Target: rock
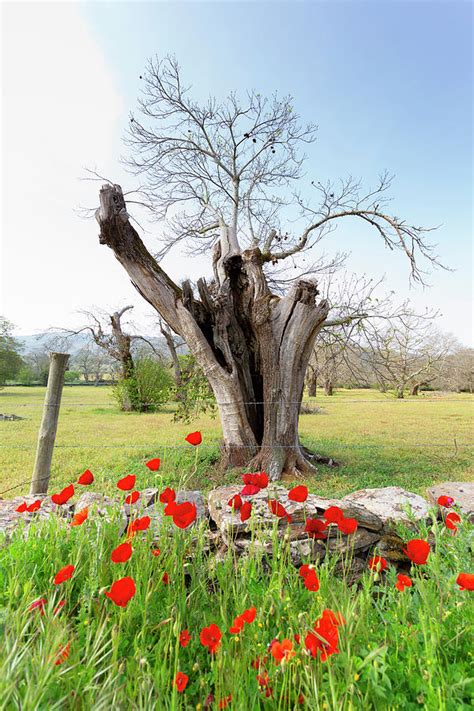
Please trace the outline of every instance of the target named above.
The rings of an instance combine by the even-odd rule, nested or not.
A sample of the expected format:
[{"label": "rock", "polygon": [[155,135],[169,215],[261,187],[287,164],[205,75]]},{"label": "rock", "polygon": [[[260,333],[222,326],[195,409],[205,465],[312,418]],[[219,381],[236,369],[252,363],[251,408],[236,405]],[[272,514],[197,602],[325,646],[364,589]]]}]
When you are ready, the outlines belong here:
[{"label": "rock", "polygon": [[[428,499],[435,505],[439,496],[446,495],[452,497],[455,503],[455,507],[459,510],[460,513],[465,515],[471,523],[474,523],[474,482],[444,482],[427,490]],[[443,513],[448,510],[444,509]]]},{"label": "rock", "polygon": [[405,543],[400,537],[393,533],[387,533],[380,539],[374,552],[374,555],[379,555],[392,562],[403,562],[409,560],[403,550]]},{"label": "rock", "polygon": [[[23,522],[26,527],[29,527],[30,523],[34,521],[48,519],[52,514],[56,514],[63,518],[70,517],[72,511],[72,507],[68,505],[62,506],[58,506],[54,504],[49,496],[43,494],[33,495],[29,495],[16,497],[14,499],[0,500],[0,531],[8,535],[12,533],[15,528]],[[20,513],[15,510],[21,503],[26,502],[28,506],[38,499],[42,501],[40,509],[32,513],[26,512]]]},{"label": "rock", "polygon": [[148,488],[140,491],[140,495],[135,504],[123,504],[123,508],[127,516],[135,515],[139,515],[139,512],[148,507],[152,506],[158,502],[160,493],[159,489],[153,488]]},{"label": "rock", "polygon": [[[360,526],[370,530],[377,531],[382,530],[382,522],[379,517],[357,502],[333,499],[326,499],[310,494],[304,503],[294,502],[288,499],[288,490],[282,487],[271,484],[269,487],[252,496],[242,498],[252,503],[252,518],[242,523],[239,512],[232,512],[227,502],[242,489],[241,485],[220,487],[210,492],[208,498],[210,516],[220,531],[235,534],[248,531],[255,525],[266,528],[273,528],[276,518],[268,508],[268,499],[277,499],[285,508],[292,518],[292,526],[303,523],[306,518],[313,518],[322,517],[323,512],[331,506],[338,506],[342,509],[345,516],[349,518],[356,518]],[[283,518],[278,521],[278,526],[285,526],[288,522]]]},{"label": "rock", "polygon": [[119,501],[105,495],[95,492],[87,491],[80,496],[76,503],[75,510],[78,511],[87,507],[89,510],[89,516],[96,514],[108,521],[115,519],[119,519],[119,536],[125,532],[128,524],[128,517],[121,506]]},{"label": "rock", "polygon": [[[373,489],[365,489],[354,492],[343,498],[342,502],[355,503],[362,506],[380,519],[384,532],[393,529],[394,524],[400,522],[408,526],[413,527],[412,517],[416,522],[429,518],[429,504],[424,498],[414,493],[407,491],[400,487],[385,487]],[[411,514],[406,513],[411,508]]]},{"label": "rock", "polygon": [[355,533],[347,535],[339,536],[335,538],[330,538],[327,543],[327,548],[328,552],[336,552],[341,553],[349,549],[356,551],[364,551],[381,539],[379,534],[359,527]]}]

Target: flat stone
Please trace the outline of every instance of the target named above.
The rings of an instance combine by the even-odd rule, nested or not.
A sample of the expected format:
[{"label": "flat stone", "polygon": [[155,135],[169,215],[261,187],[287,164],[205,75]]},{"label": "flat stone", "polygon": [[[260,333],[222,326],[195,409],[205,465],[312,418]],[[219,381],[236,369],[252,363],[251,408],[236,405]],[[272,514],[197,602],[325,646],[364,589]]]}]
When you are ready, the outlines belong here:
[{"label": "flat stone", "polygon": [[359,527],[353,534],[338,536],[335,538],[328,538],[327,545],[328,552],[336,552],[340,554],[349,549],[356,551],[361,551],[370,547],[380,540],[380,534],[376,532],[370,531]]},{"label": "flat stone", "polygon": [[[334,499],[326,499],[310,494],[304,503],[295,502],[288,499],[288,489],[271,483],[268,488],[262,490],[254,495],[242,498],[252,503],[252,517],[245,522],[241,522],[239,511],[233,512],[227,503],[231,498],[242,490],[242,485],[236,485],[220,487],[210,492],[208,498],[209,511],[211,519],[215,522],[220,531],[235,534],[249,531],[251,527],[257,525],[264,528],[273,528],[276,518],[268,508],[268,499],[276,499],[283,505],[292,518],[292,527],[302,523],[308,518],[321,518],[325,510],[331,506],[339,506],[346,517],[356,519],[359,525],[369,530],[378,531],[382,530],[382,521],[378,516],[357,502]],[[278,520],[278,527],[287,526],[287,520],[283,518]]]},{"label": "flat stone", "polygon": [[[427,490],[428,499],[435,505],[438,498],[444,494],[453,498],[455,507],[460,513],[465,515],[471,523],[474,523],[474,482],[444,482],[428,489]],[[441,510],[444,515],[450,509]]]},{"label": "flat stone", "polygon": [[[392,529],[395,523],[403,523],[409,527],[413,527],[412,517],[416,522],[429,518],[429,505],[425,498],[396,486],[373,489],[364,489],[354,492],[343,498],[343,502],[357,503],[379,518],[382,523],[384,531]],[[407,509],[411,510],[410,517]]]}]

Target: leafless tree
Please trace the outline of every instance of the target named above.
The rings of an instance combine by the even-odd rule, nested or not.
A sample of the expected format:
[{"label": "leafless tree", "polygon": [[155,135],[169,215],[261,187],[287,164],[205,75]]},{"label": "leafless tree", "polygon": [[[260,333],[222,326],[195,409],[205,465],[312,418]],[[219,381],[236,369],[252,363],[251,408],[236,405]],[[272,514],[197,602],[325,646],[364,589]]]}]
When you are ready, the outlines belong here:
[{"label": "leafless tree", "polygon": [[[127,142],[130,149],[129,167],[141,181],[141,201],[150,205],[156,218],[165,221],[165,235],[155,256],[148,251],[131,221],[120,185],[103,184],[96,216],[100,227],[100,243],[109,246],[139,292],[184,341],[207,377],[215,395],[222,423],[224,461],[231,465],[243,465],[266,470],[274,481],[285,471],[294,473],[313,471],[315,458],[298,441],[298,418],[306,370],[315,340],[329,317],[330,306],[326,299],[318,300],[318,285],[299,261],[306,254],[311,261],[314,248],[341,220],[357,220],[371,228],[390,250],[400,250],[408,257],[412,279],[423,282],[418,256],[435,265],[439,263],[423,227],[413,226],[388,211],[387,196],[391,180],[385,173],[373,189],[364,190],[359,182],[351,178],[338,184],[313,182],[306,194],[298,194],[294,188],[303,177],[304,147],[315,141],[315,125],[302,126],[289,97],[267,99],[251,90],[242,101],[234,92],[221,102],[212,98],[199,105],[184,84],[175,59],[151,60],[145,73],[138,115],[131,115]],[[199,279],[195,287],[188,281],[178,286],[160,267],[160,258],[180,242],[192,253],[212,253],[213,281]],[[295,270],[283,289],[271,292],[272,269],[277,269],[287,263]]]}]

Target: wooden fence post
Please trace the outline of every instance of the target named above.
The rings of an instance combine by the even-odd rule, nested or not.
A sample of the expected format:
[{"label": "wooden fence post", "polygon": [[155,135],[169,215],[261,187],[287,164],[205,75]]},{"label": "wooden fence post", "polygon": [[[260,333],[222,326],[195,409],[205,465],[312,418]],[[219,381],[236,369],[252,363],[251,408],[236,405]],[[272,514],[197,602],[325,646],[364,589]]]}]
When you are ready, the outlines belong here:
[{"label": "wooden fence post", "polygon": [[30,494],[46,494],[48,490],[50,471],[58,420],[65,373],[68,364],[69,354],[52,352],[48,355],[50,359],[48,381],[39,433],[34,469],[30,489]]}]

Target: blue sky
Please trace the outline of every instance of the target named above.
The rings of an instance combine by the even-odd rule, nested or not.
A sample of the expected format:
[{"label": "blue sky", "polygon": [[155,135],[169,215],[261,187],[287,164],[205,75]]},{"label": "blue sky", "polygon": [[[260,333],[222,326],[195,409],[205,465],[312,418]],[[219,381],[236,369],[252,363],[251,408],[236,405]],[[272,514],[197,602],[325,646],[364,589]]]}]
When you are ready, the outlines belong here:
[{"label": "blue sky", "polygon": [[[444,313],[440,326],[467,343],[472,339],[468,318],[472,297],[472,6],[470,2],[379,2],[271,2],[168,3],[112,2],[84,3],[75,6],[82,23],[101,58],[116,100],[107,153],[97,152],[97,167],[112,172],[111,178],[127,181],[117,159],[124,150],[121,141],[129,110],[134,110],[146,58],[152,55],[176,54],[187,82],[193,84],[195,95],[224,97],[229,90],[292,93],[296,109],[303,119],[319,125],[318,140],[310,149],[307,167],[308,181],[334,179],[352,174],[372,184],[383,169],[395,174],[392,211],[413,224],[442,225],[434,237],[443,260],[457,272],[436,272],[430,277],[431,289],[409,289],[408,266],[402,256],[388,253],[372,232],[350,222],[327,239],[326,251],[351,251],[348,269],[376,277],[387,274],[387,285],[403,298],[410,296],[417,306],[434,305]],[[98,122],[107,115],[107,107],[99,95],[88,96],[87,84],[81,100]],[[194,269],[205,269],[204,264],[187,264],[175,255],[166,266],[174,276],[198,276]],[[128,295],[125,276],[113,271],[111,299]],[[91,256],[98,249],[94,225],[90,242],[84,247]],[[88,296],[94,300],[101,297],[93,288]],[[104,254],[100,254],[100,265],[108,263]]]}]

